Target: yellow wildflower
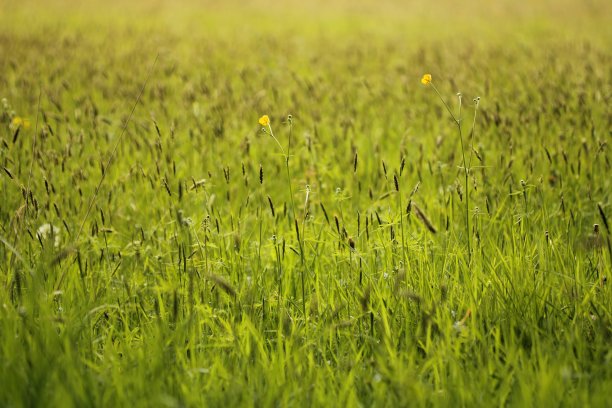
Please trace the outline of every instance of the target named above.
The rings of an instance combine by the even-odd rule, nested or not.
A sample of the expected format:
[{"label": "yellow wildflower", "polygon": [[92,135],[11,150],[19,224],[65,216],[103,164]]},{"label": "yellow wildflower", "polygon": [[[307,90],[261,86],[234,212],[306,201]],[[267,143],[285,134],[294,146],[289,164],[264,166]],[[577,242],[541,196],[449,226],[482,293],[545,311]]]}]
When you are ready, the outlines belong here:
[{"label": "yellow wildflower", "polygon": [[422,76],[421,83],[425,85],[429,85],[432,81],[432,75],[430,74],[426,74]]},{"label": "yellow wildflower", "polygon": [[28,129],[30,126],[30,122],[28,119],[24,119],[18,116],[16,116],[12,119],[11,124],[11,128],[15,129],[19,128]]},{"label": "yellow wildflower", "polygon": [[268,115],[263,115],[263,116],[259,118],[259,124],[263,126],[269,126],[270,124],[270,119]]}]

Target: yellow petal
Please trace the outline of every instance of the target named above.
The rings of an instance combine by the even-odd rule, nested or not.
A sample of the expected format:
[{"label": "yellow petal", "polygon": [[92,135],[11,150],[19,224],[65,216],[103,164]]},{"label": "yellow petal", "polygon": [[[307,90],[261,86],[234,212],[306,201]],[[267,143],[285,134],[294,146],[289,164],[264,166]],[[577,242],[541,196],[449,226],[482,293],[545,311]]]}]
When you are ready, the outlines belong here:
[{"label": "yellow petal", "polygon": [[263,126],[268,126],[270,124],[270,120],[268,115],[263,115],[263,116],[259,118],[259,124]]},{"label": "yellow petal", "polygon": [[428,85],[432,82],[432,78],[431,74],[424,74],[421,80],[422,84],[427,85]]}]

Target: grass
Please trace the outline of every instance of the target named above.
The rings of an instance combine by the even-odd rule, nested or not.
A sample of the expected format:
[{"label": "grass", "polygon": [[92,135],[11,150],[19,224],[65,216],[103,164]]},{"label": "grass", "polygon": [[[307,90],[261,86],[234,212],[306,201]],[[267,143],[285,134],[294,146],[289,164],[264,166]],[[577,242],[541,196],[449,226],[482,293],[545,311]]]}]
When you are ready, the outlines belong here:
[{"label": "grass", "polygon": [[[604,2],[520,5],[505,1],[489,7],[414,4],[413,9],[389,0],[373,5],[346,2],[276,5],[260,0],[245,6],[184,3],[182,8],[159,2],[120,7],[115,2],[68,5],[59,0],[44,4],[7,2],[9,12],[0,15],[0,201],[0,406],[359,406],[607,406],[612,382],[611,266],[610,97],[610,6]],[[464,128],[461,143],[455,122],[432,88],[419,83],[424,73],[431,73],[437,90]],[[272,126],[264,133],[257,119],[268,113]],[[471,140],[475,98],[481,97]]]}]

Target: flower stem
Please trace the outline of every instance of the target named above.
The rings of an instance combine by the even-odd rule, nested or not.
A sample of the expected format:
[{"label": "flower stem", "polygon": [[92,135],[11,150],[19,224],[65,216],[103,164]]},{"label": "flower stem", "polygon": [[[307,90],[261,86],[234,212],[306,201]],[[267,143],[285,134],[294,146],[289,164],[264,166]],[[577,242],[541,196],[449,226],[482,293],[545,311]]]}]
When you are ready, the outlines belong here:
[{"label": "flower stem", "polygon": [[[443,98],[433,83],[430,84],[448,111],[456,125],[458,130],[461,147],[464,176],[465,195],[466,199],[465,204],[465,225],[467,237],[468,255],[468,265],[471,264],[471,257],[472,253],[471,246],[471,238],[469,216],[469,188],[468,184],[469,180],[469,172],[470,170],[466,162],[465,151],[461,123],[461,101],[459,108],[459,117],[455,116],[449,106]],[[473,136],[473,128],[472,130],[472,138]]]},{"label": "flower stem", "polygon": [[294,224],[295,224],[297,238],[300,251],[301,269],[302,308],[302,310],[305,318],[306,317],[305,294],[305,275],[304,266],[305,268],[304,249],[302,239],[300,235],[297,221],[292,184],[292,179],[289,165],[292,134],[292,120],[289,118],[289,138],[287,151],[284,149],[274,134],[270,124],[268,124],[268,128],[271,135],[278,145],[285,159],[285,166],[289,188],[291,212]]}]

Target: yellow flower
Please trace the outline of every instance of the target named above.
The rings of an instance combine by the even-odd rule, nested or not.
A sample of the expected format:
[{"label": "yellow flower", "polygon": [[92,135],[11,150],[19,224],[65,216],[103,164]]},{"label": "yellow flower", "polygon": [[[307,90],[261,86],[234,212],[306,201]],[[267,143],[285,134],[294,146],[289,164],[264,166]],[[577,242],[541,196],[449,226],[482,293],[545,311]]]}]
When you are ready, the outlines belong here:
[{"label": "yellow flower", "polygon": [[27,129],[30,127],[30,122],[28,119],[24,119],[18,116],[16,116],[12,119],[11,124],[11,128],[16,129],[20,127]]},{"label": "yellow flower", "polygon": [[263,116],[259,118],[259,124],[263,126],[269,126],[270,122],[270,119],[268,115],[263,115]]},{"label": "yellow flower", "polygon": [[432,81],[432,75],[430,74],[424,74],[421,80],[421,83],[425,85],[429,85]]}]

